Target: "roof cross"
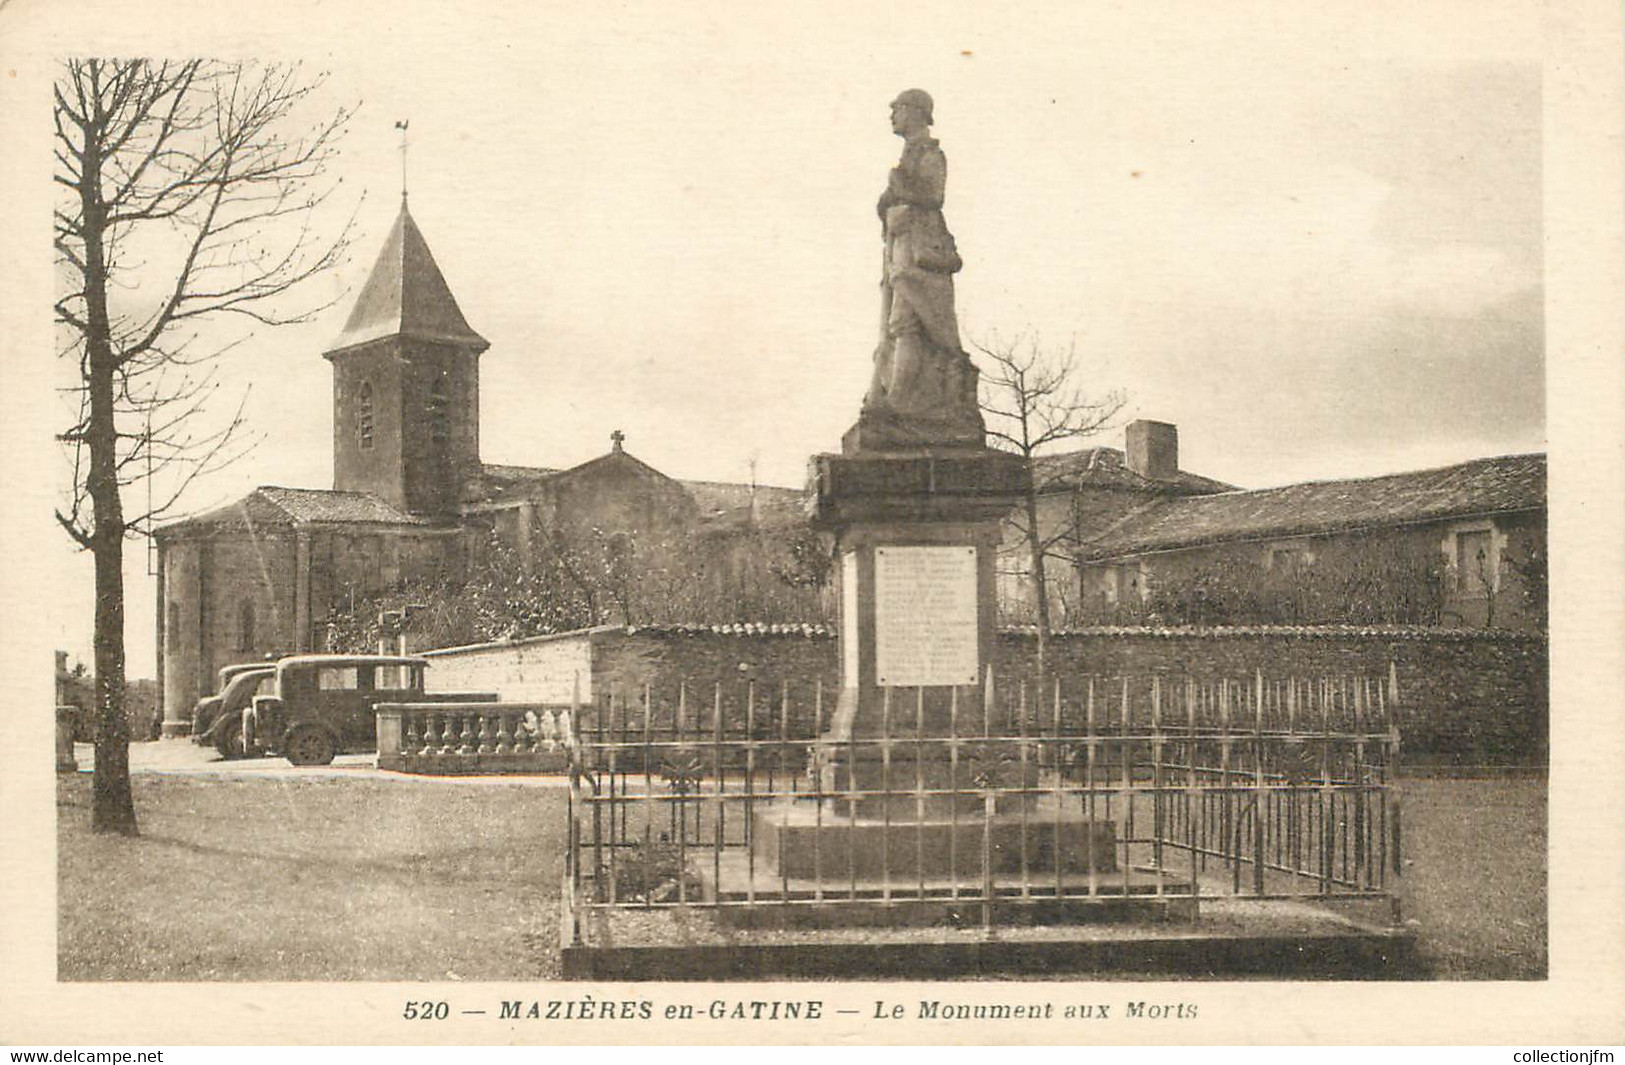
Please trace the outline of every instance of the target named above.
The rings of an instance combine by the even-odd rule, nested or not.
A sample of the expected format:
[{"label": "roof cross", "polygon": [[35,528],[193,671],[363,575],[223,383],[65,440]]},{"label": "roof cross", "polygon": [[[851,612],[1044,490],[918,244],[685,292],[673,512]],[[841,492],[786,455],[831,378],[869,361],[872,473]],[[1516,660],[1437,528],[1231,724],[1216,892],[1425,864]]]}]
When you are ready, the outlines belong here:
[{"label": "roof cross", "polygon": [[408,147],[407,132],[410,120],[397,120],[394,127],[401,132],[400,146],[402,173],[402,198],[404,203],[407,197],[407,151]]},{"label": "roof cross", "polygon": [[613,451],[617,453],[622,452],[625,435],[621,430],[617,429],[610,434]]}]

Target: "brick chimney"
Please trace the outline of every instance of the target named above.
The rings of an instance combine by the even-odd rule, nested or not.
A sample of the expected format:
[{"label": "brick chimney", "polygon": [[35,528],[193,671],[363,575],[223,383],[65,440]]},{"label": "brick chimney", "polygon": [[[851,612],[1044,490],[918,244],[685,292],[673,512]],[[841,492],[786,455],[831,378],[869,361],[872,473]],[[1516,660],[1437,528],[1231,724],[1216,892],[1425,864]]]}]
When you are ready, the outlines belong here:
[{"label": "brick chimney", "polygon": [[1126,427],[1125,438],[1126,464],[1131,471],[1150,480],[1167,481],[1175,480],[1179,472],[1177,427],[1173,424],[1140,419],[1133,421]]}]

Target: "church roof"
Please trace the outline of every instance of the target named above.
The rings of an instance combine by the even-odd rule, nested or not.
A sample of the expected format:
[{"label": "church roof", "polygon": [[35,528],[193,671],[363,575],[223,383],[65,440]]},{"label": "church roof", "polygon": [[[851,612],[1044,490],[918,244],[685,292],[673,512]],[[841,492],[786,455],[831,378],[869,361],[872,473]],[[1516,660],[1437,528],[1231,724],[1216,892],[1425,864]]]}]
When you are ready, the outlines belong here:
[{"label": "church roof", "polygon": [[[781,526],[803,521],[804,490],[766,485],[674,479],[693,499],[701,520],[712,526],[753,525]],[[568,469],[483,463],[477,476],[465,482],[463,503],[473,509],[501,508],[532,497],[548,483],[560,477],[582,472],[608,461],[630,461],[649,469],[653,469],[624,451],[612,451]],[[668,476],[655,470],[662,477]]]},{"label": "church roof", "polygon": [[713,529],[740,528],[785,528],[804,523],[805,490],[760,484],[699,481],[680,481],[695,500],[702,518]]},{"label": "church roof", "polygon": [[521,500],[529,497],[534,489],[561,471],[554,468],[534,467],[501,464],[481,463],[477,473],[463,481],[461,501],[467,505],[500,504],[507,500]]},{"label": "church roof", "polygon": [[1164,499],[1126,515],[1083,546],[1082,557],[1096,560],[1242,540],[1322,534],[1489,514],[1538,510],[1546,506],[1546,455],[1526,454],[1481,459],[1446,467],[1366,478],[1309,482],[1273,488]]},{"label": "church roof", "polygon": [[315,524],[326,525],[428,525],[428,520],[399,510],[371,493],[261,486],[239,500],[158,529],[160,535],[210,528],[245,528]]},{"label": "church roof", "polygon": [[416,339],[456,343],[483,352],[490,344],[468,325],[423,236],[409,212],[403,196],[401,208],[340,335],[328,351],[329,355],[370,341],[397,335]]}]

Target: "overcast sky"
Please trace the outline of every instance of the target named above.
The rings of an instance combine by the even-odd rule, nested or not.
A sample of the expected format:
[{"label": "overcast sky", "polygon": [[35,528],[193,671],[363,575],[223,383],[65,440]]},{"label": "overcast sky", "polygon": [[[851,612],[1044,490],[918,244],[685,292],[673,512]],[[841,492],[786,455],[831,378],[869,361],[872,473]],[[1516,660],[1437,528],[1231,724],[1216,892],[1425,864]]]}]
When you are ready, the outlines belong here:
[{"label": "overcast sky", "polygon": [[[1126,415],[1177,423],[1184,469],[1248,487],[1407,469],[1544,447],[1540,27],[1509,12],[1481,20],[1424,19],[1415,5],[1351,4],[1338,14],[1271,4],[1228,16],[1132,17],[1117,9],[1061,5],[1050,15],[994,7],[848,8],[802,20],[749,8],[537,17],[471,12],[440,23],[330,25],[323,39],[367,42],[341,54],[302,53],[331,69],[330,97],[364,101],[339,166],[349,204],[364,190],[353,261],[323,282],[327,294],[358,290],[399,205],[398,119],[410,119],[410,207],[470,323],[492,343],[482,362],[482,450],[485,461],[565,467],[606,451],[611,429],[625,430],[628,450],[676,478],[745,480],[754,455],[762,481],[798,486],[809,454],[834,449],[858,410],[877,337],[880,240],[873,204],[899,151],[886,104],[906,86],[930,90],[949,171],[946,215],[967,265],[956,281],[961,327],[968,339],[1029,330],[1059,349],[1075,343],[1089,387],[1128,394]],[[253,388],[246,413],[266,442],[243,464],[194,489],[196,508],[232,500],[256,484],[331,487],[331,369],[320,357],[349,312],[347,298],[315,322],[260,335],[229,356],[230,381]],[[57,544],[65,591],[50,619],[62,645],[89,654],[90,564]],[[151,583],[137,565],[130,586],[131,675],[152,674]],[[277,50],[302,55],[300,38],[282,35]],[[1098,441],[1120,447],[1120,427]]]}]

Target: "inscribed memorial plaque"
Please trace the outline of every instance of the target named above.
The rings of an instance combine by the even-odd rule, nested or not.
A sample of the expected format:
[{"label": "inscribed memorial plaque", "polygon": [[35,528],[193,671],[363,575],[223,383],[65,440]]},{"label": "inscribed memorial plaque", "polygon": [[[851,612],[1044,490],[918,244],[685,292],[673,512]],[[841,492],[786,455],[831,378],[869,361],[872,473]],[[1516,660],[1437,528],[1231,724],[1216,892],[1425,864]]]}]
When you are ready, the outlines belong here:
[{"label": "inscribed memorial plaque", "polygon": [[972,547],[876,547],[875,558],[876,683],[883,686],[954,685],[976,684],[979,671],[976,549]]}]

